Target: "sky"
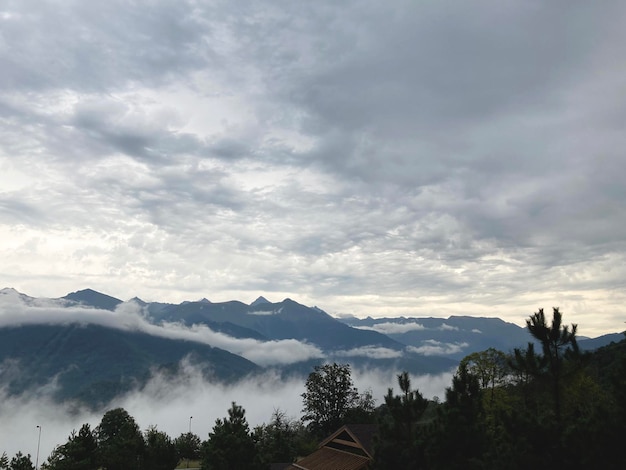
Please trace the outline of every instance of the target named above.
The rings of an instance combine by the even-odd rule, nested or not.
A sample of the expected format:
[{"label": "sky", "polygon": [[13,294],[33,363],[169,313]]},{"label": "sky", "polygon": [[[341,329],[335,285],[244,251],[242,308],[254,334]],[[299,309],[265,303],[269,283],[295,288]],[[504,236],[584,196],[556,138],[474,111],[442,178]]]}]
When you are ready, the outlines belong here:
[{"label": "sky", "polygon": [[520,324],[539,308],[560,307],[566,323],[578,323],[581,335],[591,336],[624,330],[626,295],[626,48],[626,2],[615,0],[592,2],[579,0],[375,1],[293,1],[111,0],[107,2],[0,0],[0,285],[37,297],[57,297],[89,287],[124,300],[137,296],[147,301],[178,302],[197,299],[253,301],[259,294],[275,302],[287,297],[335,315],[377,316],[495,316]]}]

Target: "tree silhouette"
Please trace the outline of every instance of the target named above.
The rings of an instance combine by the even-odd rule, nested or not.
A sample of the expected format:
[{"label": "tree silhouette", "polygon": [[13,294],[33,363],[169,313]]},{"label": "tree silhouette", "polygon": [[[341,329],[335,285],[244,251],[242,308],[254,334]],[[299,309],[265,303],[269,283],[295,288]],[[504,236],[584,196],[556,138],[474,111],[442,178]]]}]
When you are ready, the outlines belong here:
[{"label": "tree silhouette", "polygon": [[358,405],[359,394],[352,380],[350,366],[334,363],[315,367],[314,371],[310,373],[305,385],[306,391],[302,394],[303,402],[303,414],[302,421],[310,423],[311,430],[321,437],[326,436],[341,426],[348,411]]},{"label": "tree silhouette", "polygon": [[245,410],[234,402],[228,412],[228,418],[217,419],[209,438],[203,445],[202,452],[202,470],[228,470],[253,469],[257,468],[256,448],[249,430],[249,426],[245,417]]},{"label": "tree silhouette", "polygon": [[175,468],[179,459],[176,447],[169,436],[165,432],[158,431],[156,427],[152,426],[145,433],[145,468],[152,470],[171,470]]},{"label": "tree silhouette", "polygon": [[24,455],[19,451],[11,460],[8,467],[9,470],[34,470],[35,468],[32,462],[30,454]]},{"label": "tree silhouette", "polygon": [[263,465],[267,467],[272,463],[283,462],[293,462],[299,454],[301,441],[309,434],[305,429],[301,421],[288,419],[283,411],[275,410],[272,415],[272,419],[270,423],[255,427],[253,434],[260,460]]},{"label": "tree silhouette", "polygon": [[201,441],[200,437],[193,433],[190,432],[182,434],[174,440],[174,444],[177,450],[179,457],[183,459],[192,460],[198,459],[200,456]]},{"label": "tree silhouette", "polygon": [[482,458],[486,445],[486,433],[484,420],[482,391],[478,377],[469,372],[467,364],[461,363],[452,381],[452,386],[446,389],[446,401],[442,409],[440,419],[441,431],[437,437],[438,441],[437,445],[438,459],[442,464],[442,468],[451,469],[474,469],[483,468]]},{"label": "tree silhouette", "polygon": [[96,462],[97,441],[88,423],[83,425],[77,433],[73,430],[68,439],[67,443],[57,447],[52,453],[48,461],[47,468],[51,470],[92,470],[97,467]]},{"label": "tree silhouette", "polygon": [[375,466],[380,469],[395,468],[405,468],[420,469],[425,465],[418,427],[418,422],[422,417],[428,405],[428,401],[416,390],[412,390],[409,375],[406,371],[396,377],[401,391],[401,395],[393,395],[393,389],[389,388],[385,400],[384,410],[379,421],[379,431],[375,447]]},{"label": "tree silhouette", "polygon": [[133,417],[128,414],[123,408],[117,408],[106,412],[96,430],[99,464],[108,470],[135,470],[142,467],[144,454],[144,442],[143,437]]},{"label": "tree silhouette", "polygon": [[544,360],[548,368],[547,371],[552,383],[552,390],[555,418],[558,425],[561,423],[561,380],[563,372],[563,362],[566,355],[572,356],[580,354],[576,339],[577,324],[571,324],[571,332],[568,326],[562,326],[562,316],[558,308],[553,308],[553,317],[551,325],[548,326],[543,309],[541,309],[530,317],[526,322],[531,335],[541,343]]}]

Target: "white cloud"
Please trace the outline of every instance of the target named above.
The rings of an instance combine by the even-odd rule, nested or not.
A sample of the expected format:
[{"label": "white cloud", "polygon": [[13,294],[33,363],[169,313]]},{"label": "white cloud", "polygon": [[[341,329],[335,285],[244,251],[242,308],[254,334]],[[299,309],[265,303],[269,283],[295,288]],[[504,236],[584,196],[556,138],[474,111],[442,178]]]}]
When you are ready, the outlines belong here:
[{"label": "white cloud", "polygon": [[464,342],[458,343],[446,343],[434,340],[424,340],[421,346],[417,347],[412,346],[408,346],[407,350],[428,356],[431,355],[447,355],[459,353],[465,348],[469,346],[469,344]]},{"label": "white cloud", "polygon": [[441,323],[443,324],[436,329],[438,329],[444,331],[458,331],[459,329],[458,327],[446,324],[447,323]]},{"label": "white cloud", "polygon": [[375,346],[364,346],[360,347],[347,350],[335,351],[333,354],[339,357],[367,357],[375,359],[380,359],[397,358],[402,357],[402,352],[388,348]]},{"label": "white cloud", "polygon": [[383,334],[400,334],[405,333],[411,331],[419,330],[423,330],[426,328],[419,323],[415,322],[380,322],[382,323],[377,323],[372,326],[357,326],[358,329],[376,331]]},{"label": "white cloud", "polygon": [[72,323],[91,324],[128,331],[138,331],[152,335],[171,339],[192,341],[220,348],[242,356],[260,365],[287,364],[323,357],[323,353],[316,346],[292,339],[269,341],[261,341],[253,339],[238,339],[219,332],[215,332],[205,325],[193,325],[188,327],[179,323],[165,323],[158,325],[152,324],[147,319],[141,306],[134,302],[125,302],[118,305],[114,312],[78,306],[65,307],[63,303],[57,300],[46,301],[40,300],[35,304],[29,305],[14,291],[1,291],[0,296],[0,327],[40,324],[68,324]]}]

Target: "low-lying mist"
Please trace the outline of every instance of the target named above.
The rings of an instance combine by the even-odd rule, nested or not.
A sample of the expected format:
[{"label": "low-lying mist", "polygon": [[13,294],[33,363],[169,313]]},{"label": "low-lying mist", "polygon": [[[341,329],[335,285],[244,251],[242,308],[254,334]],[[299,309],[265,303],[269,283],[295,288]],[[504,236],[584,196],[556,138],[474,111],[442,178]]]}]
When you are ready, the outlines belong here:
[{"label": "low-lying mist", "polygon": [[[65,443],[72,430],[78,430],[82,424],[88,423],[94,428],[98,425],[105,411],[112,408],[123,407],[132,415],[143,431],[153,424],[173,438],[189,431],[191,417],[191,431],[205,441],[217,418],[224,418],[233,401],[242,406],[246,411],[246,416],[251,428],[270,421],[273,411],[279,409],[289,417],[295,419],[300,419],[305,378],[283,379],[276,373],[268,372],[262,375],[243,379],[233,384],[225,384],[206,380],[199,369],[184,361],[181,366],[181,372],[176,376],[156,374],[142,388],[121,396],[99,410],[92,410],[79,406],[75,402],[57,403],[50,398],[55,384],[18,396],[8,396],[5,390],[0,390],[0,454],[5,451],[10,458],[18,451],[31,456],[34,463],[36,459],[39,431],[36,426],[41,426],[41,440],[39,454],[39,464],[43,462],[57,445]],[[355,369],[351,375],[359,391],[371,390],[377,405],[383,403],[388,387],[393,387],[395,393],[399,393],[396,376],[400,371],[394,372],[378,370],[359,371]],[[451,384],[452,372],[438,375],[412,376],[412,387],[418,389],[426,398],[443,397],[445,388]]]}]

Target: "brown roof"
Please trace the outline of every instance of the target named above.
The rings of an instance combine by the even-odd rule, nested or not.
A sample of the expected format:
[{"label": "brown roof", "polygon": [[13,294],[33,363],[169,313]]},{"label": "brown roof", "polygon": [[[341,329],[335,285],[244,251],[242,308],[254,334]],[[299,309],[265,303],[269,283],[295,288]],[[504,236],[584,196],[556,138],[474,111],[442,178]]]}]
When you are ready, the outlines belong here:
[{"label": "brown roof", "polygon": [[[335,447],[332,443],[343,443],[354,448],[355,453],[359,453],[357,449],[361,450],[371,458],[373,454],[373,438],[377,431],[377,426],[373,424],[352,424],[343,426],[320,443],[320,447],[328,446]],[[343,449],[350,451],[348,448]]]},{"label": "brown roof", "polygon": [[362,470],[368,468],[372,457],[372,447],[373,437],[377,430],[377,425],[345,425],[320,443],[318,450],[288,467],[289,470]]},{"label": "brown roof", "polygon": [[322,447],[313,453],[292,465],[289,469],[306,470],[359,470],[366,469],[370,461],[368,457],[362,456],[339,450],[326,447]]}]

